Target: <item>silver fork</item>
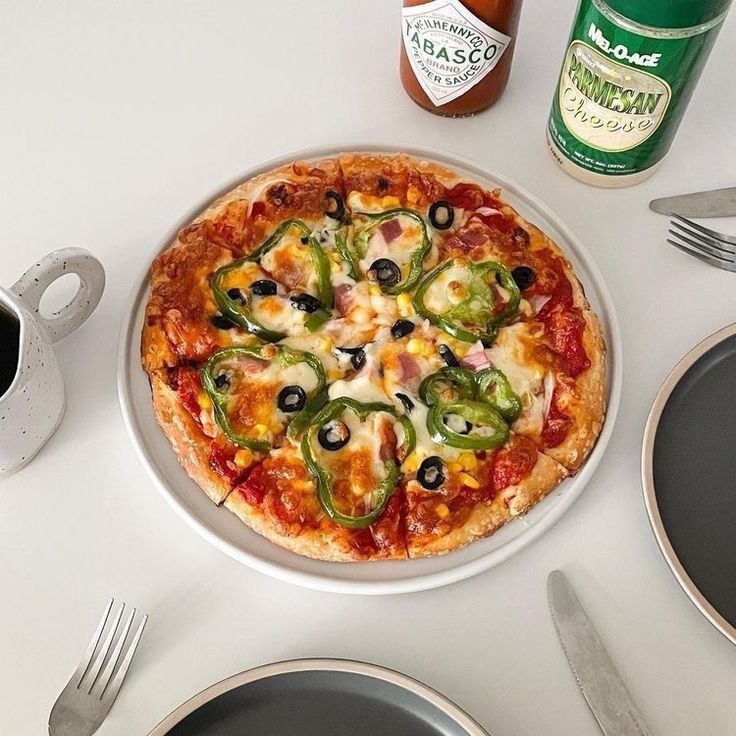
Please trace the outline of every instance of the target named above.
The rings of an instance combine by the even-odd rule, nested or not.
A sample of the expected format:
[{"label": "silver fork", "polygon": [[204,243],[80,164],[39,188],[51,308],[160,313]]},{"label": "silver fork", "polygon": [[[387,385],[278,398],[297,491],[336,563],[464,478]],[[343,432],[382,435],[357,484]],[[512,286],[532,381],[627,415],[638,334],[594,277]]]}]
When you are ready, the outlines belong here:
[{"label": "silver fork", "polygon": [[673,214],[673,219],[669,222],[672,228],[667,232],[674,237],[666,241],[688,254],[716,267],[736,273],[736,238],[707,228],[679,215]]},{"label": "silver fork", "polygon": [[90,736],[96,732],[108,714],[122,685],[134,656],[148,618],[147,614],[143,615],[129,643],[125,647],[137,610],[132,610],[118,636],[118,632],[126,603],[121,604],[101,645],[101,641],[115,601],[111,599],[80,663],[70,680],[57,699],[50,714],[48,727],[50,736]]}]

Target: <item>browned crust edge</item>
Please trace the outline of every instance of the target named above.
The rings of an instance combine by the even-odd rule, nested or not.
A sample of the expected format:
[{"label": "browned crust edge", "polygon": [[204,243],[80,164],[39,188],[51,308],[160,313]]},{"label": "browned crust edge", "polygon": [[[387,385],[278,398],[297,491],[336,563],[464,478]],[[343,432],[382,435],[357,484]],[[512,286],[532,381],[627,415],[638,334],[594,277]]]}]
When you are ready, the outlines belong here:
[{"label": "browned crust edge", "polygon": [[476,505],[466,522],[442,537],[408,535],[407,542],[410,558],[444,554],[463,547],[477,539],[488,536],[513,519],[524,514],[559,485],[568,474],[565,468],[543,453],[538,453],[538,460],[531,474],[518,485],[508,487],[502,491],[491,501]]}]

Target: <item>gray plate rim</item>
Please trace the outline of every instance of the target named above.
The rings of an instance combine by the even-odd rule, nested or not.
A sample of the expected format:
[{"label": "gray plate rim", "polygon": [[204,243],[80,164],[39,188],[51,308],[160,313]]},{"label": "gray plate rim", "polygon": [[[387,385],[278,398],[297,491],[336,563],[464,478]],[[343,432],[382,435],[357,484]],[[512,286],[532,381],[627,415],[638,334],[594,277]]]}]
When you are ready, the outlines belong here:
[{"label": "gray plate rim", "polygon": [[397,686],[418,696],[441,711],[471,736],[492,736],[462,709],[442,694],[417,680],[397,671],[381,666],[361,661],[331,658],[309,658],[281,661],[255,667],[229,677],[206,688],[183,703],[162,720],[147,736],[165,736],[186,717],[210,701],[235,688],[277,675],[296,672],[317,671],[344,672],[380,680]]},{"label": "gray plate rim", "polygon": [[641,464],[641,476],[645,504],[651,526],[660,550],[678,583],[698,609],[727,639],[736,645],[736,628],[717,611],[702,594],[681,563],[668,537],[659,510],[655,489],[653,470],[653,456],[655,437],[663,411],[671,394],[684,376],[697,360],[724,340],[736,334],[736,322],[715,332],[700,342],[682,357],[669,374],[659,390],[650,410],[645,426],[642,449]]}]

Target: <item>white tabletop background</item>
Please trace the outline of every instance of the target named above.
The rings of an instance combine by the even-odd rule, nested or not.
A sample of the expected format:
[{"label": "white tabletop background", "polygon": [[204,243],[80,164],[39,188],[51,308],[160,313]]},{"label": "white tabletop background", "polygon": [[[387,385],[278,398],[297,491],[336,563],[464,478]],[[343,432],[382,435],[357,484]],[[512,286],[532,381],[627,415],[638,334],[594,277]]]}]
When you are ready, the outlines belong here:
[{"label": "white tabletop background", "polygon": [[[293,657],[330,656],[368,660],[406,672],[447,694],[496,736],[598,734],[556,639],[544,595],[547,572],[556,567],[568,572],[655,734],[719,736],[736,733],[736,649],[700,615],[675,582],[655,544],[645,513],[639,477],[641,432],[654,393],[675,361],[702,337],[736,319],[735,277],[698,263],[665,245],[666,220],[646,209],[651,197],[734,184],[736,89],[732,76],[736,18],[729,17],[669,157],[654,178],[637,187],[608,192],[579,184],[557,169],[544,145],[544,125],[575,6],[574,1],[526,0],[509,88],[497,106],[475,118],[451,120],[425,113],[405,96],[398,78],[399,0],[296,2],[196,1],[48,2],[4,1],[0,25],[0,281],[8,286],[39,256],[56,247],[82,244],[104,261],[109,281],[102,303],[88,323],[57,347],[68,390],[68,408],[62,427],[31,465],[0,484],[0,734],[14,736],[44,733],[51,704],[81,656],[106,601],[113,594],[150,612],[150,624],[127,682],[100,735],[144,735],[176,705],[214,681],[261,663]],[[249,166],[293,149],[352,140],[414,144],[457,152],[522,184],[554,208],[594,254],[612,292],[623,331],[625,389],[618,424],[604,460],[581,498],[553,529],[522,553],[487,573],[443,589],[394,597],[353,597],[313,592],[276,581],[238,564],[205,542],[160,498],[134,454],[120,415],[114,383],[118,330],[134,277],[181,214]]]}]

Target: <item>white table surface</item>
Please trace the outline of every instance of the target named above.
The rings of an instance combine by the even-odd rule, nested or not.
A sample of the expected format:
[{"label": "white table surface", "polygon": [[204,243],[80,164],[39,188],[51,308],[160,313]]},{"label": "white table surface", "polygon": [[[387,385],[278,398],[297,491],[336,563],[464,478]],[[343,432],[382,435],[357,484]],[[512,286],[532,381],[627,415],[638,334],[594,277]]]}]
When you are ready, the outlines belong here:
[{"label": "white table surface", "polygon": [[[596,734],[598,728],[579,693],[553,630],[545,595],[546,575],[557,566],[569,574],[655,734],[724,736],[736,732],[736,649],[700,615],[679,588],[658,551],[645,514],[638,474],[643,423],[656,390],[674,362],[698,340],[736,318],[735,277],[692,260],[665,245],[666,221],[645,207],[651,197],[734,184],[736,89],[731,71],[736,19],[728,19],[669,157],[654,178],[637,187],[608,192],[579,184],[558,170],[545,149],[544,126],[575,3],[526,0],[510,86],[496,107],[472,119],[448,120],[425,113],[406,98],[398,79],[398,0],[282,2],[37,2],[4,2],[0,31],[0,281],[9,286],[38,255],[64,245],[85,245],[102,259],[108,273],[108,289],[95,315],[57,348],[68,389],[68,410],[60,430],[31,465],[0,484],[0,734],[14,736],[44,733],[51,705],[82,653],[107,598],[113,594],[151,612],[150,625],[124,689],[100,735],[144,735],[176,705],[212,682],[257,664],[293,657],[332,656],[370,660],[405,672],[448,694],[496,736]],[[539,541],[499,567],[460,584],[419,594],[370,598],[322,594],[280,583],[240,565],[203,541],[160,497],[139,464],[124,430],[115,389],[116,341],[132,280],[166,231],[199,200],[251,165],[294,148],[352,140],[432,145],[462,154],[528,187],[561,215],[592,252],[609,284],[623,329],[625,386],[619,421],[608,452],[588,488],[566,516]]]}]

